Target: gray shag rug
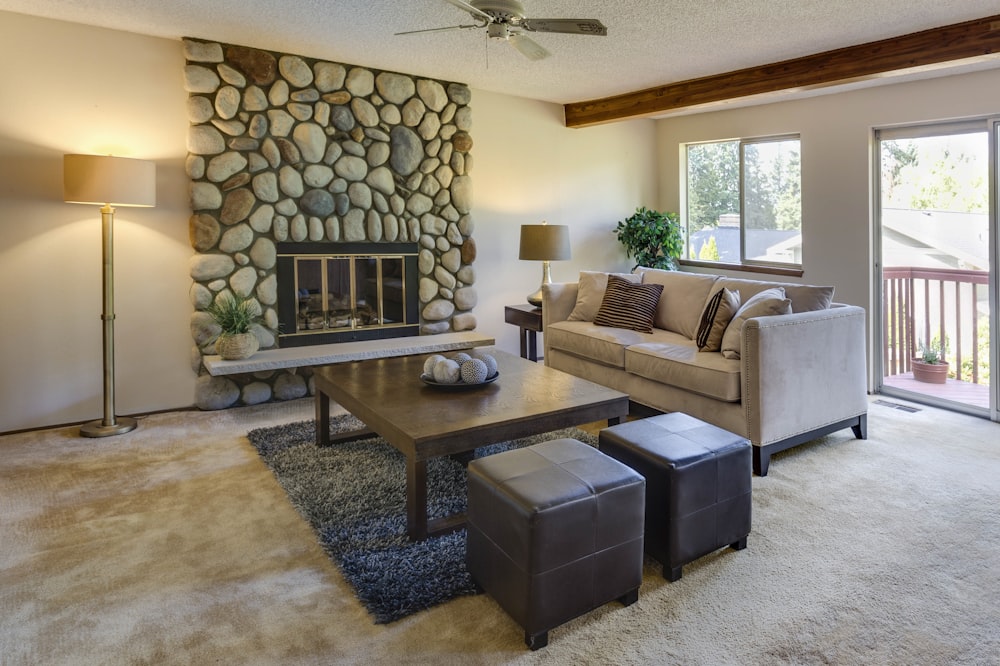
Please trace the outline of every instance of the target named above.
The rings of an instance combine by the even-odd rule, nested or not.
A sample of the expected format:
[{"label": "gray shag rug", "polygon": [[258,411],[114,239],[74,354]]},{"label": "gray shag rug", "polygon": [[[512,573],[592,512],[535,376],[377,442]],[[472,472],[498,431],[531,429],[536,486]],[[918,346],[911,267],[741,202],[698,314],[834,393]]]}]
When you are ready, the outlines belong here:
[{"label": "gray shag rug", "polygon": [[[415,543],[406,536],[405,498],[406,458],[380,437],[374,436],[360,440],[323,447],[315,445],[315,424],[312,420],[252,430],[247,436],[287,494],[292,504],[313,528],[322,547],[338,565],[360,600],[379,624],[389,623],[459,596],[474,594],[478,592],[465,566],[465,529]],[[450,458],[436,458],[428,462],[428,512],[430,519],[466,511],[466,474],[463,465]],[[572,437],[595,445],[595,437],[577,429],[568,429],[475,449],[475,456],[480,457],[558,437]],[[360,429],[364,425],[352,415],[331,418],[331,433]]]}]

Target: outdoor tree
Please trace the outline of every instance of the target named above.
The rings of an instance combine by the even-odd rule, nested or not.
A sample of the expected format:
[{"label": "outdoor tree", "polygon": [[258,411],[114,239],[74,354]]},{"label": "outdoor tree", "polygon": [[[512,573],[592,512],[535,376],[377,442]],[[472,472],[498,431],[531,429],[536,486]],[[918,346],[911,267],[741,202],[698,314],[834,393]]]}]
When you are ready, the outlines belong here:
[{"label": "outdoor tree", "polygon": [[717,224],[720,216],[729,213],[739,213],[739,143],[735,141],[691,145],[688,149],[688,232],[692,233],[705,228],[714,228]]},{"label": "outdoor tree", "polygon": [[703,243],[698,253],[698,259],[705,261],[719,261],[720,257],[717,243],[714,234],[707,241]]}]

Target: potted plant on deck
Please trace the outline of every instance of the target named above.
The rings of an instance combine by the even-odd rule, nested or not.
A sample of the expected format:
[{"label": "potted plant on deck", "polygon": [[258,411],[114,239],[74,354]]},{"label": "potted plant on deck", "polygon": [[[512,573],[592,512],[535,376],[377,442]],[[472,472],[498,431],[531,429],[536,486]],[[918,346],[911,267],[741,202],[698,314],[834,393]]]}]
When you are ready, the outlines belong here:
[{"label": "potted plant on deck", "polygon": [[929,383],[944,384],[947,378],[949,368],[949,364],[944,358],[944,351],[940,344],[932,342],[928,345],[920,344],[920,356],[912,358],[912,367],[914,378],[918,381]]},{"label": "potted plant on deck", "polygon": [[256,335],[250,330],[252,326],[261,322],[261,310],[257,301],[249,297],[225,293],[216,298],[205,310],[220,327],[221,331],[216,341],[216,351],[223,360],[238,360],[248,358],[259,350],[259,341]]},{"label": "potted plant on deck", "polygon": [[677,269],[677,261],[681,256],[684,244],[678,213],[666,213],[639,207],[633,215],[618,223],[615,232],[619,241],[624,245],[628,256],[635,259],[637,266],[673,270]]}]

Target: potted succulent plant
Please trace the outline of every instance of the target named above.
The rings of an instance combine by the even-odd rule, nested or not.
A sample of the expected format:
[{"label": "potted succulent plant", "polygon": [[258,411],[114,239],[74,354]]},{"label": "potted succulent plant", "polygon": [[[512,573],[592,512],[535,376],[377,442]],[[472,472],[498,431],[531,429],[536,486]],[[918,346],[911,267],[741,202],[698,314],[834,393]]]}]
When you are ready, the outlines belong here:
[{"label": "potted succulent plant", "polygon": [[949,369],[949,364],[944,358],[944,351],[940,344],[932,342],[928,345],[920,344],[920,355],[912,359],[912,367],[914,378],[918,381],[929,383],[945,384]]},{"label": "potted succulent plant", "polygon": [[677,269],[677,262],[683,251],[684,242],[678,214],[670,212],[666,213],[639,207],[633,215],[618,223],[615,232],[619,241],[624,245],[628,256],[634,258],[637,266],[673,270]]},{"label": "potted succulent plant", "polygon": [[248,297],[226,293],[216,298],[205,310],[220,327],[221,331],[216,341],[216,351],[223,360],[236,360],[250,358],[259,348],[259,340],[251,330],[252,326],[262,322],[260,307],[256,300]]}]

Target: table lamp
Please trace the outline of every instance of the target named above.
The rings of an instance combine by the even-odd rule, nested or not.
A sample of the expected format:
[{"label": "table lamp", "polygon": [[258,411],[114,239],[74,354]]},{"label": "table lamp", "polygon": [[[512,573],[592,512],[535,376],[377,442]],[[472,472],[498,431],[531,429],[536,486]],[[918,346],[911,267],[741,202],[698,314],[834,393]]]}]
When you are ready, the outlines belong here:
[{"label": "table lamp", "polygon": [[103,322],[104,410],[104,418],[82,425],[80,433],[86,437],[102,437],[126,433],[138,427],[134,418],[116,418],[114,412],[114,302],[113,237],[114,206],[155,207],[155,163],[148,161],[108,156],[78,155],[64,155],[64,201],[72,203],[82,203],[102,206],[103,309],[101,318]]},{"label": "table lamp", "polygon": [[524,260],[542,261],[542,281],[538,290],[527,297],[528,303],[537,307],[542,307],[542,285],[551,284],[550,261],[571,259],[568,225],[549,225],[545,222],[538,225],[521,225],[519,259]]}]

